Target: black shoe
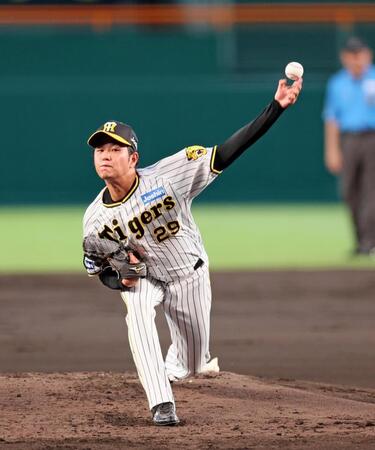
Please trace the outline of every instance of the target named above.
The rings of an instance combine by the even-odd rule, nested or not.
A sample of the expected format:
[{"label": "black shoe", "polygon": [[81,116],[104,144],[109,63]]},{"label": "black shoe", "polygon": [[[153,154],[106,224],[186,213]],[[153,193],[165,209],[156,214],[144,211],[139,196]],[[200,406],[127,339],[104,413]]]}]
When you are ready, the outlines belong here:
[{"label": "black shoe", "polygon": [[355,250],[354,255],[355,256],[363,257],[367,257],[374,258],[375,256],[375,248],[373,247],[371,248],[359,248]]},{"label": "black shoe", "polygon": [[156,405],[152,409],[153,421],[155,425],[173,426],[179,423],[179,420],[176,414],[174,404],[171,402],[167,402]]},{"label": "black shoe", "polygon": [[365,257],[370,256],[371,253],[372,252],[358,247],[354,249],[350,252],[350,257],[356,258],[357,257]]}]

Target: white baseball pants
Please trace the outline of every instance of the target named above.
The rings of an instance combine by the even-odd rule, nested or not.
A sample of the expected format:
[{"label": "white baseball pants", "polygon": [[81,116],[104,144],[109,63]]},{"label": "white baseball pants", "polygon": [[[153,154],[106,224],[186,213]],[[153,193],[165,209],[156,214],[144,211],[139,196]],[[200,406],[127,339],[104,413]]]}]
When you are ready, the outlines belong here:
[{"label": "white baseball pants", "polygon": [[[151,279],[140,279],[136,287],[120,293],[127,307],[127,315],[126,319],[130,346],[139,377],[147,396],[150,409],[155,405],[165,402],[174,402],[170,381],[184,378],[195,373],[199,373],[203,367],[210,359],[209,348],[211,289],[208,268],[204,265],[196,270],[190,277],[170,283],[164,283]],[[169,348],[165,362],[164,362],[155,323],[155,306],[162,304],[170,331],[172,343]]]}]

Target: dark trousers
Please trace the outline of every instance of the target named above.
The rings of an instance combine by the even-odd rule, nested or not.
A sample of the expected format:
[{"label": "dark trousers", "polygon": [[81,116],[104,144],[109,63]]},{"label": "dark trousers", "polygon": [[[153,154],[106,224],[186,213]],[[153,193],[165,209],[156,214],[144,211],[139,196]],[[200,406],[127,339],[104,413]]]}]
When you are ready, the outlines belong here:
[{"label": "dark trousers", "polygon": [[341,136],[341,145],[343,156],[342,189],[343,197],[350,210],[353,222],[357,244],[357,250],[364,253],[368,252],[375,248],[375,131],[370,132],[356,133],[343,133]]}]

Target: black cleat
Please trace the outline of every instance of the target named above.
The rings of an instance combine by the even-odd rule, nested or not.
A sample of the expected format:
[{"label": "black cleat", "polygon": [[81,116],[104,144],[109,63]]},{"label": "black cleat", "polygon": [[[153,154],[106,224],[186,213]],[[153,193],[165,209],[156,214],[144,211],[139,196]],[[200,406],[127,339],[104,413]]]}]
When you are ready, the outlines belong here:
[{"label": "black cleat", "polygon": [[162,426],[172,426],[178,424],[179,420],[176,414],[174,404],[171,402],[166,402],[157,405],[152,408],[153,421],[155,425]]}]

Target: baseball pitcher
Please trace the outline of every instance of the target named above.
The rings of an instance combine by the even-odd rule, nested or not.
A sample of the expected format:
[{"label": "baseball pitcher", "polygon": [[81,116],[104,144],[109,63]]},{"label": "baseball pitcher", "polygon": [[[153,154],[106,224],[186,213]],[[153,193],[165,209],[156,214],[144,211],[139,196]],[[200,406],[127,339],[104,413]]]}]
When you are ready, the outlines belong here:
[{"label": "baseball pitcher", "polygon": [[[171,383],[201,372],[210,360],[209,344],[211,297],[208,258],[191,212],[192,201],[227,167],[266,132],[288,106],[295,103],[302,87],[302,77],[288,87],[286,80],[280,80],[273,100],[256,119],[239,130],[223,144],[208,148],[196,145],[184,149],[146,168],[137,168],[139,153],[137,136],[130,126],[114,120],[107,122],[89,137],[88,143],[93,149],[95,169],[99,177],[104,180],[105,186],[87,209],[83,221],[84,264],[89,276],[97,276],[106,287],[119,290],[126,307],[129,343],[140,380],[146,393],[153,420],[156,425],[174,425],[178,423]],[[155,323],[155,307],[158,303],[162,305],[170,329],[171,344],[164,362]]]}]

